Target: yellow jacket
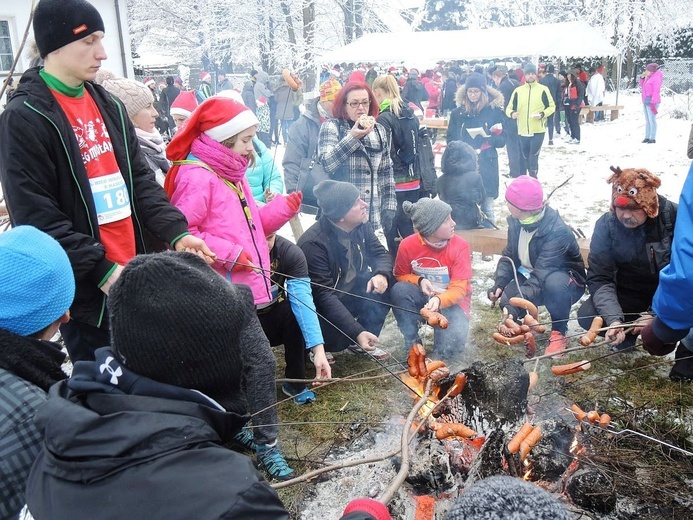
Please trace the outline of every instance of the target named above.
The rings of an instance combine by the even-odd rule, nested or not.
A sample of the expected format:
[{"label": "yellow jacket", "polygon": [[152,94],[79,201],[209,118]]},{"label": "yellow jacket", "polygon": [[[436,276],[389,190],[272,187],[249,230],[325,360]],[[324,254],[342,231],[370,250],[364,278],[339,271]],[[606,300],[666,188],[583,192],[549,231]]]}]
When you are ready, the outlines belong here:
[{"label": "yellow jacket", "polygon": [[[517,112],[518,134],[526,136],[545,132],[547,123],[547,117],[554,113],[555,109],[555,104],[552,96],[548,88],[537,81],[518,86],[513,92],[506,108],[506,115],[511,118],[513,112]],[[540,114],[542,118],[533,118],[532,115]]]}]

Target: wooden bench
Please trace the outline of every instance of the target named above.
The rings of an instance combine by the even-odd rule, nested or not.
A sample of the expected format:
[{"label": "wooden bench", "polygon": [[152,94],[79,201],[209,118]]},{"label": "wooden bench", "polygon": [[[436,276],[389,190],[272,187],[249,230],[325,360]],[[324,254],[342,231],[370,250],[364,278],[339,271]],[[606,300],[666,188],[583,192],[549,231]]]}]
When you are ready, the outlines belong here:
[{"label": "wooden bench", "polygon": [[617,106],[605,105],[603,106],[585,106],[581,108],[580,115],[580,123],[582,124],[584,116],[586,123],[594,123],[595,113],[600,112],[610,112],[610,120],[613,121],[619,118],[619,110],[623,110],[624,106]]},{"label": "wooden bench", "polygon": [[[461,230],[457,230],[456,233],[467,241],[472,251],[476,251],[486,255],[501,255],[507,243],[507,230],[486,229]],[[580,251],[586,266],[589,250],[590,240],[578,238],[577,241],[580,247]]]}]

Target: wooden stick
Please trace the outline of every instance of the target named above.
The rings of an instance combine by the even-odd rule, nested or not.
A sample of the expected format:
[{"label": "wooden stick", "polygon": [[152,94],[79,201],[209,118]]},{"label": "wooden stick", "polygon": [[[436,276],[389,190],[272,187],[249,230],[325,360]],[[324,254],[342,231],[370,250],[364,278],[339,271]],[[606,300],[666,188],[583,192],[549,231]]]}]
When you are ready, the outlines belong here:
[{"label": "wooden stick", "polygon": [[[395,456],[402,451],[402,446],[394,450],[381,456],[349,461],[343,461],[315,470],[311,471],[300,476],[283,482],[270,484],[273,489],[281,489],[297,483],[308,481],[315,477],[327,472],[368,463],[383,461]],[[418,411],[427,401],[430,394],[430,384],[426,392],[417,403],[410,413],[404,426],[404,432],[408,433],[408,431],[411,426],[413,419]]]},{"label": "wooden stick", "polygon": [[409,430],[414,419],[423,405],[427,402],[431,392],[431,382],[429,378],[423,395],[412,409],[408,416],[403,429],[401,441],[401,462],[400,469],[396,476],[388,487],[377,500],[386,505],[391,501],[397,491],[405,480],[408,475],[409,467],[409,444],[411,441],[409,434]]},{"label": "wooden stick", "polygon": [[562,354],[579,351],[591,349],[611,344],[611,342],[605,341],[597,344],[593,344],[586,346],[575,347],[569,348],[560,352],[551,354],[546,354],[523,360],[522,359],[522,363],[526,363],[556,356],[558,354]]}]

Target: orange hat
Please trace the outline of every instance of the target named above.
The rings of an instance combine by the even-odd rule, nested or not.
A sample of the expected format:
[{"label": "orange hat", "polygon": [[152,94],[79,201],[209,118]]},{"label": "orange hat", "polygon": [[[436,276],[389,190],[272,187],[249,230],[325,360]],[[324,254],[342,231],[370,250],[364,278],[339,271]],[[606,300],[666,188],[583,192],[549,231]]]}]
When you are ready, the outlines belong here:
[{"label": "orange hat", "polygon": [[338,81],[334,79],[329,79],[320,85],[320,101],[325,102],[334,101],[339,91],[342,89],[342,85]]}]

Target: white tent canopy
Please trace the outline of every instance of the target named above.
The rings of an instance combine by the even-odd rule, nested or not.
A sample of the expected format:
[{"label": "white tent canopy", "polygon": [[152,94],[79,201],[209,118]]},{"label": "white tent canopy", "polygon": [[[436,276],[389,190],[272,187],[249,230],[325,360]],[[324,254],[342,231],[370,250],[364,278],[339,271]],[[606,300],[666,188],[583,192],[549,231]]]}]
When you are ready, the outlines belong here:
[{"label": "white tent canopy", "polygon": [[327,53],[321,59],[326,63],[397,62],[420,65],[432,64],[439,61],[462,60],[487,60],[517,57],[557,56],[562,57],[592,57],[615,56],[620,52],[599,31],[583,21],[474,30],[395,33],[374,33],[365,35],[352,43]]}]

